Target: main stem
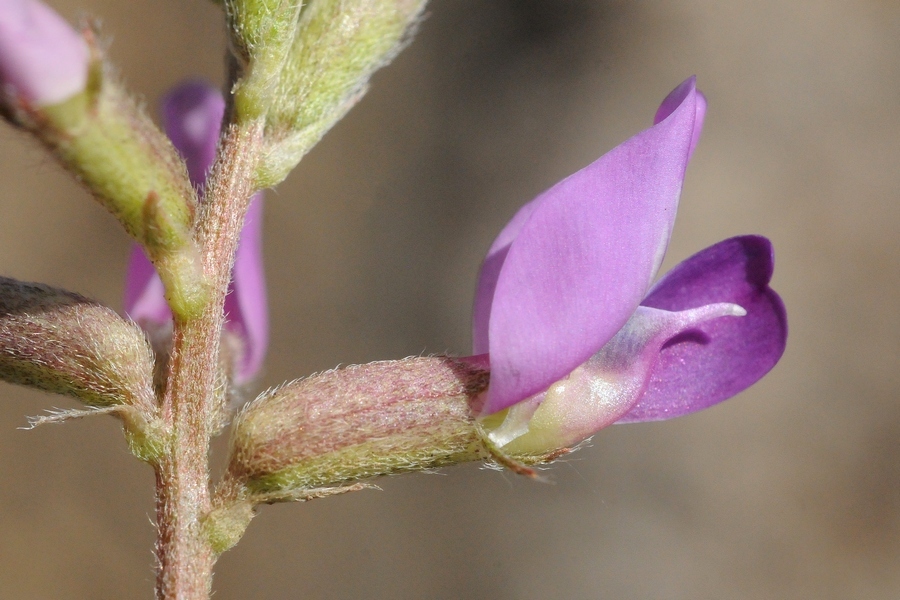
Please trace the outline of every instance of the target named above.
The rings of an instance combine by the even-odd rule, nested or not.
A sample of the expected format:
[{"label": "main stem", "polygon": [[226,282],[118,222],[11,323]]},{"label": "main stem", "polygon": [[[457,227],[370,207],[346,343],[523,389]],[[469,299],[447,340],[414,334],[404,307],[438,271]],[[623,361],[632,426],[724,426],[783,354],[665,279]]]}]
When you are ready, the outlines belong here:
[{"label": "main stem", "polygon": [[223,307],[240,232],[253,188],[253,179],[262,131],[259,124],[231,125],[222,138],[218,160],[209,177],[195,232],[202,267],[209,288],[209,296],[198,318],[175,321],[166,392],[160,409],[170,432],[169,444],[156,469],[156,507],[158,534],[156,548],[158,571],[156,588],[158,600],[207,600],[211,592],[212,570],[216,556],[203,532],[202,521],[210,509],[209,444],[223,407],[223,391],[219,377],[219,343],[224,320]]}]

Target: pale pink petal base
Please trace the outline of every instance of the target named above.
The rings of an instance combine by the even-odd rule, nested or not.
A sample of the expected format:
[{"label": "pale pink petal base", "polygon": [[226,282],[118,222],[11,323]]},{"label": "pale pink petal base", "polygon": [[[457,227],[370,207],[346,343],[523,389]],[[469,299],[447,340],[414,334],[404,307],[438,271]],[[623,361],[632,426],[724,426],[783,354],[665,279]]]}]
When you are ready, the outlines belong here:
[{"label": "pale pink petal base", "polygon": [[164,286],[155,269],[140,246],[133,245],[126,277],[124,304],[124,310],[127,316],[146,329],[167,324],[172,320],[172,313],[165,298],[165,291]]},{"label": "pale pink petal base", "polygon": [[246,216],[237,251],[232,280],[225,302],[226,328],[237,334],[243,345],[243,351],[235,370],[234,381],[237,385],[242,385],[254,377],[262,366],[268,344],[268,322],[267,299],[263,263],[262,238],[262,194],[258,194],[252,200]]},{"label": "pale pink petal base", "polygon": [[511,408],[506,420],[490,437],[506,451],[515,455],[548,453],[560,448],[571,447],[618,420],[638,402],[645,390],[661,349],[668,340],[703,323],[737,320],[720,317],[744,317],[745,311],[738,305],[727,303],[717,303],[679,312],[640,307],[621,330],[595,355],[564,379],[554,384],[544,393]]}]

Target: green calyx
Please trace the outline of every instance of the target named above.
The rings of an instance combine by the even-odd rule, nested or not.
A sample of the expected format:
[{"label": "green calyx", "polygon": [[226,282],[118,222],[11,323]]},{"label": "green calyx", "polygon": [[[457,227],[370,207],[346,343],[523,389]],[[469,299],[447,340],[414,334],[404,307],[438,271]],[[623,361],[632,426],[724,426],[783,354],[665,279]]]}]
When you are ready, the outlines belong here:
[{"label": "green calyx", "polygon": [[380,476],[432,469],[486,458],[476,431],[471,429],[452,433],[445,431],[445,435],[416,439],[372,440],[306,459],[275,472],[259,476],[247,482],[248,489],[255,494],[266,495],[297,490],[307,490],[332,487],[365,480]]},{"label": "green calyx", "polygon": [[207,293],[192,234],[192,229],[197,200],[183,162],[168,139],[115,83],[101,77],[98,67],[93,67],[87,90],[59,104],[42,108],[36,118],[27,124],[54,153],[63,166],[70,170],[121,223],[127,232],[144,247],[163,280],[173,312],[184,319],[196,316],[202,309]]},{"label": "green calyx", "polygon": [[93,98],[86,91],[58,105],[42,108],[53,128],[42,131],[42,136],[63,164],[72,171],[123,224],[128,232],[154,253],[172,251],[186,244],[190,234],[196,199],[182,161],[168,140],[140,111],[120,89],[108,84]]},{"label": "green calyx", "polygon": [[268,392],[247,405],[234,422],[229,465],[226,480],[241,488],[246,497],[262,502],[301,500],[346,490],[375,477],[429,469],[472,461],[490,461],[534,478],[537,474],[527,466],[549,461],[568,450],[563,449],[535,454],[511,454],[491,441],[488,432],[503,422],[503,414],[479,419],[480,397],[488,385],[488,372],[467,361],[444,357],[420,357],[369,364],[329,371]]}]

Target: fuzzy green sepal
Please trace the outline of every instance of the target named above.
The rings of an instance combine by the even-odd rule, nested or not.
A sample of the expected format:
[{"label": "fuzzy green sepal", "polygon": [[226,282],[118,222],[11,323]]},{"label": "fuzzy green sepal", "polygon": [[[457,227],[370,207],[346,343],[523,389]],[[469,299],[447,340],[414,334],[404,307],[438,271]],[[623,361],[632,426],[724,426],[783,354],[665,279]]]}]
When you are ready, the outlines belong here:
[{"label": "fuzzy green sepal", "polygon": [[202,520],[201,526],[204,534],[214,552],[220,554],[232,548],[241,538],[254,515],[253,503],[248,500],[238,500],[226,506],[214,509]]},{"label": "fuzzy green sepal", "polygon": [[387,449],[380,440],[343,448],[334,452],[302,461],[285,469],[248,481],[246,486],[255,494],[269,494],[277,492],[333,487],[381,476],[432,469],[477,460],[485,456],[475,435],[464,435],[454,439],[443,440],[431,447]]}]

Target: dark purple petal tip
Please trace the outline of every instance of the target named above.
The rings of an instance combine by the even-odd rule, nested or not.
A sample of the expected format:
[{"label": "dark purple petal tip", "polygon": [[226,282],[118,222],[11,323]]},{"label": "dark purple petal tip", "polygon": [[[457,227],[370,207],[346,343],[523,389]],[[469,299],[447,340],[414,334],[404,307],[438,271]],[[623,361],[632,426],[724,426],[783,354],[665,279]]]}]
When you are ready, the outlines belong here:
[{"label": "dark purple petal tip", "polygon": [[677,266],[654,286],[641,305],[673,311],[678,311],[718,302],[728,302],[740,305],[748,312],[745,317],[733,319],[719,319],[705,323],[671,340],[663,347],[644,396],[618,423],[662,420],[695,412],[733,396],[756,382],[774,367],[784,352],[787,336],[786,312],[781,298],[769,286],[774,266],[773,248],[769,240],[760,236],[742,236],[725,240],[694,255]]}]

